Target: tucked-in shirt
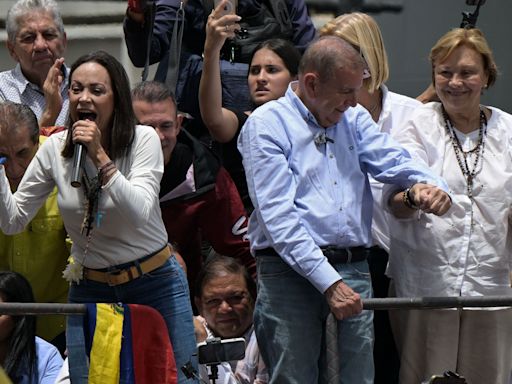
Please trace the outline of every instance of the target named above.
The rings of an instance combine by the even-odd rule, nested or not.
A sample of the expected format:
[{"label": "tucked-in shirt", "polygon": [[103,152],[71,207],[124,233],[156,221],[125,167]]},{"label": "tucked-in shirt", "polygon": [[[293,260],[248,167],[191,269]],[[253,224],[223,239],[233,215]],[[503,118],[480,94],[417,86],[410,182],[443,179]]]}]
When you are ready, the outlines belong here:
[{"label": "tucked-in shirt", "polygon": [[[167,244],[167,235],[162,220],[158,200],[158,196],[163,169],[163,156],[159,139],[154,129],[147,126],[136,126],[135,136],[128,154],[114,161],[118,170],[101,189],[98,211],[102,214],[99,223],[95,220],[87,257],[83,257],[88,238],[80,232],[86,205],[83,188],[75,188],[70,185],[73,158],[62,158],[61,153],[66,139],[67,131],[55,134],[48,138],[38,151],[26,171],[15,194],[11,194],[3,165],[0,169],[0,226],[5,233],[19,233],[29,223],[55,186],[58,188],[58,205],[67,231],[73,243],[71,255],[88,268],[102,268],[135,260],[159,250]],[[90,177],[96,176],[97,170],[89,157],[86,157],[85,170]]]},{"label": "tucked-in shirt", "polygon": [[[512,261],[512,115],[491,107],[492,114],[488,122],[484,139],[483,161],[474,177],[473,204],[467,194],[467,184],[459,165],[442,115],[440,103],[430,103],[416,110],[411,121],[396,136],[420,162],[424,163],[448,182],[452,199],[452,206],[446,214],[440,217],[419,212],[412,218],[407,220],[392,219],[389,268],[387,273],[394,279],[397,296],[462,296],[511,295],[510,276]],[[475,148],[478,142],[478,130],[468,135],[458,134],[465,151]],[[475,153],[467,158],[468,166],[473,169]]]},{"label": "tucked-in shirt", "polygon": [[[39,121],[46,107],[46,103],[43,91],[39,86],[29,82],[24,75],[18,63],[14,69],[6,71],[0,73],[0,99],[28,105],[36,116]],[[66,67],[64,80],[61,85],[60,91],[63,102],[62,109],[53,125],[64,125],[67,117],[69,105],[68,90],[69,71]]]},{"label": "tucked-in shirt", "polygon": [[[329,263],[318,246],[330,245],[340,247],[371,246],[372,195],[367,174],[384,183],[394,183],[404,188],[418,182],[425,182],[447,188],[443,180],[424,167],[415,165],[407,151],[394,142],[389,135],[381,132],[367,111],[360,105],[345,111],[338,123],[325,129],[321,127],[293,90],[297,83],[292,83],[283,98],[265,104],[252,112],[242,130],[239,139],[239,149],[242,154],[250,195],[256,210],[251,214],[248,233],[252,251],[269,247],[274,248],[295,271],[307,279],[321,292],[340,279],[338,272]],[[321,140],[323,134],[329,139]]]},{"label": "tucked-in shirt", "polygon": [[[377,123],[381,132],[385,132],[392,135],[403,125],[407,122],[416,108],[422,105],[422,103],[412,98],[389,91],[385,84],[380,87],[382,94],[382,110]],[[370,177],[370,182],[374,203],[372,230],[373,242],[389,252],[389,232],[388,213],[382,205],[382,188],[383,184]]]},{"label": "tucked-in shirt", "polygon": [[[57,190],[54,189],[34,217],[22,232],[14,235],[6,235],[0,232],[0,270],[9,270],[17,272],[26,277],[31,285],[37,302],[67,302],[67,295],[69,283],[61,276],[65,267],[69,253],[66,243],[66,231],[57,204]],[[44,315],[37,318],[37,334],[47,340],[51,340],[64,331],[65,321],[65,316]],[[40,144],[46,138],[40,137]]]},{"label": "tucked-in shirt", "polygon": [[36,337],[36,353],[38,372],[38,376],[34,375],[30,381],[28,375],[22,374],[17,384],[54,384],[57,378],[63,363],[63,359],[57,349],[53,345],[38,337]]}]

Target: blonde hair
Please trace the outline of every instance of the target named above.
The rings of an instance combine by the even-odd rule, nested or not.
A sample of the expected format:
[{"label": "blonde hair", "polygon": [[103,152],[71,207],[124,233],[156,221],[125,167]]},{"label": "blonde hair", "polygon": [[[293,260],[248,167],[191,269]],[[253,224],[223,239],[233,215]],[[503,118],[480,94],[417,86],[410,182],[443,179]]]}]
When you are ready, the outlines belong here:
[{"label": "blonde hair", "polygon": [[364,85],[371,94],[389,79],[389,68],[387,56],[380,30],[375,20],[370,16],[366,14],[358,12],[353,12],[339,16],[325,24],[320,30],[320,36],[333,35],[342,38],[354,46],[363,56],[368,66],[371,76],[370,78],[364,80]]},{"label": "blonde hair", "polygon": [[460,28],[455,28],[443,35],[431,49],[429,57],[432,67],[432,77],[434,82],[435,78],[434,73],[435,65],[447,59],[455,49],[461,46],[466,46],[474,50],[481,55],[484,65],[484,69],[488,77],[487,87],[492,86],[495,82],[498,74],[498,70],[491,50],[482,32],[478,29],[474,28],[470,29]]}]

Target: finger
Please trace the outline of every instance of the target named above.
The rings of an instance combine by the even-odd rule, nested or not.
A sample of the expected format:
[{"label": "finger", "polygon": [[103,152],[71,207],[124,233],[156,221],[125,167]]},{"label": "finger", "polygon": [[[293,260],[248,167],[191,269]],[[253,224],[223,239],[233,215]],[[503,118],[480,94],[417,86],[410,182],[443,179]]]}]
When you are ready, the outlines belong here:
[{"label": "finger", "polygon": [[224,7],[225,7],[228,2],[227,0],[222,0],[215,8],[212,13],[213,13],[213,18],[217,18],[217,15],[222,14],[222,11]]}]

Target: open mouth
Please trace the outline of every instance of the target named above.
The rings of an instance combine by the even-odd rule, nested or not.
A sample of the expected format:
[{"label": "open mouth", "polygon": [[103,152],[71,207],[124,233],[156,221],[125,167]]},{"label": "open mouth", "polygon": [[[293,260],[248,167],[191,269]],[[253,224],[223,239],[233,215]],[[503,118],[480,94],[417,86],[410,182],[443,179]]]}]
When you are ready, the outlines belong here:
[{"label": "open mouth", "polygon": [[78,112],[78,116],[79,120],[86,120],[95,121],[96,117],[97,117],[96,113],[87,111],[80,111],[82,112]]}]

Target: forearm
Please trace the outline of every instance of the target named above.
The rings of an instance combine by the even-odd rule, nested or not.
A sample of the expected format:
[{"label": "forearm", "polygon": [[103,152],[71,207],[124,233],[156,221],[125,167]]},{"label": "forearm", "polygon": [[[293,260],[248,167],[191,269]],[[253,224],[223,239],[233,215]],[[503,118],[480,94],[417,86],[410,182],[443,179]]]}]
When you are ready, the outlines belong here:
[{"label": "forearm", "polygon": [[[37,211],[51,191],[50,187],[45,185],[41,185],[42,188],[36,187],[38,194],[29,194],[23,188],[27,183],[20,184],[19,188],[20,192],[16,196],[12,194],[7,177],[6,178],[4,166],[0,166],[0,227],[3,233],[7,235],[17,234],[23,231],[37,212]],[[36,181],[31,180],[33,184]]]},{"label": "forearm", "polygon": [[[164,55],[169,50],[170,38],[176,15],[176,11],[180,5],[162,4],[167,2],[158,1],[156,8],[152,39],[150,43],[150,64],[159,62]],[[145,63],[148,42],[149,28],[149,24],[145,23],[145,19],[141,20],[140,15],[133,17],[133,14],[127,12],[123,25],[126,46],[130,58],[133,64],[137,67],[143,67]]]},{"label": "forearm", "polygon": [[54,126],[57,119],[60,113],[61,109],[57,109],[50,107],[47,103],[47,106],[43,112],[39,121],[39,128]]},{"label": "forearm", "polygon": [[315,37],[316,31],[311,19],[309,16],[307,8],[304,1],[289,1],[288,8],[290,13],[290,17],[292,21],[293,29],[293,41],[296,47],[303,52],[309,44]]},{"label": "forearm", "polygon": [[215,49],[205,47],[203,66],[199,89],[199,101],[201,116],[211,134],[214,138],[222,133],[222,90],[220,72],[220,52]]}]

